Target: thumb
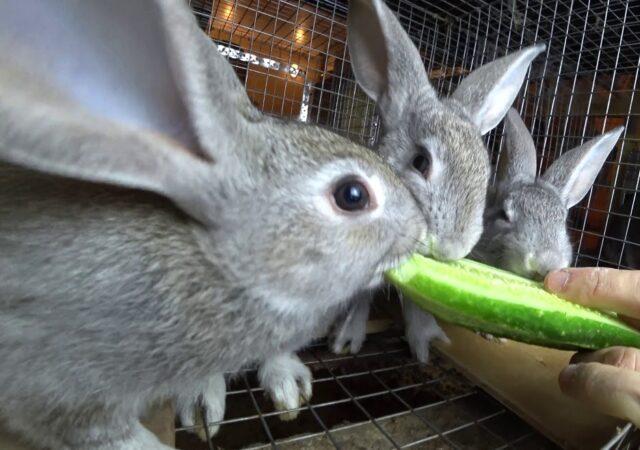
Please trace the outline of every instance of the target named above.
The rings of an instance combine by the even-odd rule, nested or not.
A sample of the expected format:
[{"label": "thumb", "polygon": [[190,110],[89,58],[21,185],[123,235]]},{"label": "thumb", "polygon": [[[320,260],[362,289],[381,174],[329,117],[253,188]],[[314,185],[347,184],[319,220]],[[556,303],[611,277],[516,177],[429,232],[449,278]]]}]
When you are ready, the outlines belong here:
[{"label": "thumb", "polygon": [[587,403],[596,409],[604,413],[633,422],[636,426],[640,425],[640,373],[631,370],[594,362],[573,364],[568,366],[560,373],[559,381],[562,392],[574,398]]}]

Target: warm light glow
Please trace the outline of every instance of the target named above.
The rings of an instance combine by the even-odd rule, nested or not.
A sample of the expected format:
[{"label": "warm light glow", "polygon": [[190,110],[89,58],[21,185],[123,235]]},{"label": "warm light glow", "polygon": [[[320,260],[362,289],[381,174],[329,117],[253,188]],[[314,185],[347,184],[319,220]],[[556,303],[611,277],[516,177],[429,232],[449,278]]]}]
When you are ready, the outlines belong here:
[{"label": "warm light glow", "polygon": [[295,40],[298,42],[300,42],[304,40],[305,32],[301,28],[297,28],[295,32]]},{"label": "warm light glow", "polygon": [[223,10],[222,13],[222,17],[224,20],[228,20],[232,17],[233,13],[233,9],[232,5],[225,5]]}]

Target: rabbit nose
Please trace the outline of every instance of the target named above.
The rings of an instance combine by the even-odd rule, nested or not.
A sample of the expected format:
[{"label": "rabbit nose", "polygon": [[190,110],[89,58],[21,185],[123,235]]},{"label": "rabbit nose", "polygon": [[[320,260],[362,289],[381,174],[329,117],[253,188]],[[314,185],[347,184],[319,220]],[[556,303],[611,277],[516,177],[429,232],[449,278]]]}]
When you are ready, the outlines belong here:
[{"label": "rabbit nose", "polygon": [[469,253],[470,249],[466,249],[463,243],[456,239],[432,239],[431,254],[435,259],[446,261],[451,261],[460,259],[464,257]]},{"label": "rabbit nose", "polygon": [[527,267],[537,279],[542,279],[551,271],[562,268],[563,264],[560,257],[556,254],[549,251],[545,251],[533,256],[533,255],[524,263]]}]

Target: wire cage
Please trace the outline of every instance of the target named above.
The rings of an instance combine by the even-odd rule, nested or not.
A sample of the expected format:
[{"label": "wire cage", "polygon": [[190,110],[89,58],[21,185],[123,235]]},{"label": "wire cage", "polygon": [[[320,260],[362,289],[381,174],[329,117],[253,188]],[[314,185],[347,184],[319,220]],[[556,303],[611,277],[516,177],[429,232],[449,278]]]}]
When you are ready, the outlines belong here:
[{"label": "wire cage", "polygon": [[[441,95],[451,92],[465,75],[482,64],[536,42],[547,42],[547,53],[535,60],[515,105],[533,134],[541,173],[560,154],[605,131],[624,125],[625,131],[586,198],[569,213],[569,226],[577,265],[640,268],[640,112],[638,77],[640,66],[640,1],[622,0],[387,0],[418,48],[432,84]],[[496,401],[463,378],[437,352],[430,367],[420,367],[412,359],[397,330],[370,337],[361,354],[352,357],[329,354],[323,341],[312,345],[302,356],[314,373],[314,397],[294,422],[281,422],[249,370],[232,379],[227,396],[228,410],[218,435],[201,445],[185,428],[177,428],[178,448],[236,448],[240,447],[335,448],[555,448],[550,443]],[[346,42],[347,0],[189,0],[202,29],[217,43],[219,51],[232,63],[254,103],[267,114],[323,125],[365,145],[375,146],[381,126],[374,104],[356,84],[351,70]],[[502,132],[500,127],[485,138],[494,164],[500,159]],[[628,426],[610,441],[610,448],[624,448],[632,430]]]}]

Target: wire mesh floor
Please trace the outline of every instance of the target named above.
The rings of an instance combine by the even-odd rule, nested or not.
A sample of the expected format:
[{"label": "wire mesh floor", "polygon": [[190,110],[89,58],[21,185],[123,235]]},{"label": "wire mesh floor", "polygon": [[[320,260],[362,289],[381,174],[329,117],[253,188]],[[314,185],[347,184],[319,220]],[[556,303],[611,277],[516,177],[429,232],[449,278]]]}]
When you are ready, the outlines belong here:
[{"label": "wire mesh floor", "polygon": [[486,393],[473,385],[455,370],[442,355],[435,352],[428,367],[420,366],[410,355],[405,341],[392,331],[369,336],[362,351],[357,355],[335,355],[328,351],[325,341],[316,343],[300,355],[313,372],[313,397],[310,404],[300,408],[298,419],[287,422],[281,421],[271,402],[259,386],[254,371],[247,371],[229,383],[226,415],[218,433],[207,445],[184,428],[177,428],[176,447],[182,449],[276,448],[297,449],[331,449],[335,448],[380,449],[404,448],[427,449],[508,449],[553,449],[558,448]]}]

